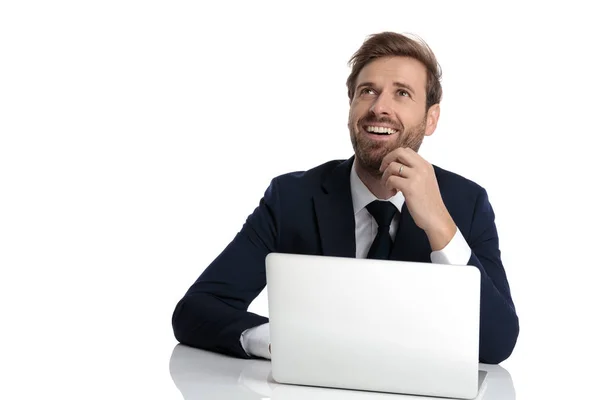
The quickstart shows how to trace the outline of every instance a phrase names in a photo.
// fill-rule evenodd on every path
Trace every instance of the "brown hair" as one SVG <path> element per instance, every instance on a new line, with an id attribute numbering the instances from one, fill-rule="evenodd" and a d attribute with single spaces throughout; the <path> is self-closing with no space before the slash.
<path id="1" fill-rule="evenodd" d="M 441 76 L 441 68 L 434 54 L 428 45 L 421 38 L 412 39 L 405 35 L 393 32 L 382 32 L 368 37 L 360 48 L 354 54 L 348 63 L 352 69 L 347 81 L 348 94 L 350 101 L 352 101 L 356 86 L 356 80 L 361 70 L 370 62 L 380 57 L 395 56 L 405 56 L 413 58 L 423 63 L 427 70 L 426 97 L 426 111 L 432 105 L 439 103 L 442 97 Z"/>

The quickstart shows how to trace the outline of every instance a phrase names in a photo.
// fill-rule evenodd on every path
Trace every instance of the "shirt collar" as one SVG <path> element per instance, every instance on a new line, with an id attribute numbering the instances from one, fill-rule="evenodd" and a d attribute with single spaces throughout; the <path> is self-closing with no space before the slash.
<path id="1" fill-rule="evenodd" d="M 370 203 L 378 198 L 371 192 L 357 175 L 355 168 L 356 158 L 352 165 L 350 177 L 350 183 L 353 206 L 355 215 L 358 213 Z M 395 205 L 399 212 L 400 212 L 405 201 L 402 191 L 398 193 L 389 199 L 390 202 Z"/>

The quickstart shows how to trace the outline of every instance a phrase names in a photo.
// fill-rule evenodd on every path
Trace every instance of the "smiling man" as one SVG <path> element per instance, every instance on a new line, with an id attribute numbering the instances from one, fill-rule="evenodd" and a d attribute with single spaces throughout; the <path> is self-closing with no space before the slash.
<path id="1" fill-rule="evenodd" d="M 274 178 L 257 207 L 232 241 L 199 277 L 176 306 L 172 320 L 175 337 L 183 344 L 244 358 L 257 357 L 270 358 L 269 319 L 246 311 L 248 306 L 266 285 L 265 257 L 272 252 L 399 260 L 475 266 L 481 271 L 480 362 L 499 363 L 509 357 L 513 350 L 519 333 L 519 324 L 501 257 L 494 213 L 485 190 L 474 182 L 431 164 L 418 154 L 423 138 L 434 133 L 440 113 L 442 90 L 440 82 L 441 72 L 435 56 L 426 43 L 397 33 L 384 32 L 369 37 L 349 61 L 352 69 L 347 81 L 350 106 L 348 126 L 355 154 L 347 160 L 334 160 L 306 171 L 290 173 Z"/>

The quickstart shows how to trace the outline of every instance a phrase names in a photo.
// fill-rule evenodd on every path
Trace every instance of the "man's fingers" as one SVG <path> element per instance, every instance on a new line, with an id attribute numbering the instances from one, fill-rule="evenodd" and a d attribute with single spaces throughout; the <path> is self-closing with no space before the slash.
<path id="1" fill-rule="evenodd" d="M 382 182 L 386 182 L 389 177 L 393 175 L 400 176 L 404 178 L 408 178 L 410 174 L 410 167 L 396 161 L 392 161 L 385 170 L 382 176 Z M 403 172 L 400 174 L 400 170 Z"/>
<path id="2" fill-rule="evenodd" d="M 407 195 L 407 191 L 409 187 L 409 180 L 405 178 L 402 178 L 396 175 L 392 175 L 384 181 L 384 186 L 385 184 L 386 189 L 393 190 L 397 192 L 402 192 L 405 198 Z"/>
<path id="3" fill-rule="evenodd" d="M 380 171 L 384 171 L 388 167 L 390 163 L 394 162 L 398 162 L 410 167 L 413 167 L 418 164 L 420 156 L 413 150 L 409 148 L 399 148 L 387 154 L 383 159 L 380 167 Z"/>
<path id="4" fill-rule="evenodd" d="M 398 192 L 402 192 L 405 197 L 406 197 L 406 193 L 405 192 L 407 185 L 408 180 L 405 178 L 400 177 L 395 175 L 390 175 L 385 182 L 385 187 L 388 189 L 395 189 L 397 193 Z"/>

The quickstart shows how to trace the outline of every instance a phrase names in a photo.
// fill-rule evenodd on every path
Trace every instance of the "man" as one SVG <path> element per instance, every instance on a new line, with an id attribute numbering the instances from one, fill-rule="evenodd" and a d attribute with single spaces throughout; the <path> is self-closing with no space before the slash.
<path id="1" fill-rule="evenodd" d="M 176 338 L 183 344 L 244 358 L 257 357 L 270 358 L 268 318 L 247 312 L 248 306 L 266 285 L 265 258 L 268 253 L 275 252 L 350 257 L 366 257 L 475 266 L 481 271 L 480 362 L 500 363 L 512 353 L 519 331 L 518 321 L 501 258 L 494 214 L 485 190 L 474 182 L 430 164 L 417 153 L 424 137 L 434 133 L 439 118 L 442 93 L 439 64 L 427 44 L 396 33 L 384 32 L 368 38 L 350 60 L 352 69 L 347 81 L 350 108 L 348 125 L 355 154 L 350 159 L 331 161 L 307 171 L 286 174 L 273 179 L 259 204 L 234 239 L 200 276 L 176 306 L 172 321 Z"/>

